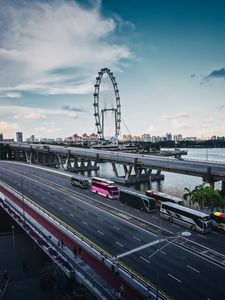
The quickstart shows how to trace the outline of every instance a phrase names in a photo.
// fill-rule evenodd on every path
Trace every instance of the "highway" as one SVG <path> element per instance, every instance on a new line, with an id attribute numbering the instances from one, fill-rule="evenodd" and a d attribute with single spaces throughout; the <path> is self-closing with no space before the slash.
<path id="1" fill-rule="evenodd" d="M 211 174 L 214 180 L 225 180 L 225 163 L 221 162 L 204 161 L 187 159 L 183 160 L 179 160 L 174 158 L 162 157 L 150 155 L 137 154 L 114 151 L 105 151 L 101 150 L 89 149 L 70 147 L 66 147 L 53 145 L 29 144 L 22 144 L 12 143 L 9 144 L 11 148 L 24 150 L 29 151 L 34 151 L 47 153 L 49 152 L 60 155 L 64 155 L 67 156 L 69 152 L 71 157 L 83 157 L 89 159 L 111 162 L 120 164 L 135 165 L 139 166 L 143 168 L 150 168 L 172 172 L 177 173 L 193 175 L 203 177 L 205 177 L 210 166 L 211 170 Z"/>
<path id="2" fill-rule="evenodd" d="M 114 256 L 155 240 L 156 236 L 143 228 L 131 224 L 128 219 L 119 218 L 101 208 L 97 207 L 96 201 L 106 202 L 113 207 L 115 203 L 114 202 L 94 194 L 89 190 L 84 190 L 71 186 L 69 177 L 47 171 L 43 169 L 4 161 L 0 161 L 0 179 L 20 191 L 33 200 L 51 212 L 110 253 Z M 155 252 L 156 248 L 148 248 L 124 258 L 124 262 L 159 287 L 170 296 L 176 299 L 225 299 L 224 282 L 225 266 L 221 267 L 201 257 L 174 244 L 171 244 L 166 247 L 162 251 L 151 258 L 148 257 Z M 203 238 L 196 233 L 190 238 L 200 243 L 224 253 L 225 246 L 224 235 L 210 233 Z M 143 214 L 143 218 L 148 218 L 148 222 L 159 223 L 158 213 L 154 213 L 149 215 L 141 212 L 136 212 L 140 218 Z M 181 227 L 175 228 L 164 220 L 160 220 L 161 225 L 176 231 L 186 230 Z M 123 211 L 123 206 L 116 203 L 119 208 Z M 132 208 L 128 210 L 132 213 Z"/>

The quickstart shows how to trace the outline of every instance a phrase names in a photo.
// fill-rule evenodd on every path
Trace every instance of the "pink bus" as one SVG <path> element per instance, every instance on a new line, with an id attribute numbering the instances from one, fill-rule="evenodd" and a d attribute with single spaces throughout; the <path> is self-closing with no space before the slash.
<path id="1" fill-rule="evenodd" d="M 105 182 L 101 182 L 93 181 L 91 187 L 92 192 L 93 192 L 100 195 L 104 196 L 111 199 L 119 199 L 119 191 L 117 187 L 106 183 Z"/>

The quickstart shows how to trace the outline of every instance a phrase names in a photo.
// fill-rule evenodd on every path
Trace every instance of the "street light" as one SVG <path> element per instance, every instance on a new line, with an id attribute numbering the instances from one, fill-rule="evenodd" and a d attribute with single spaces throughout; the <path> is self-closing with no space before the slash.
<path id="1" fill-rule="evenodd" d="M 12 225 L 11 227 L 12 229 L 12 233 L 13 247 L 13 254 L 15 257 L 15 239 L 14 230 L 15 226 Z"/>
<path id="2" fill-rule="evenodd" d="M 25 206 L 24 208 L 25 204 L 24 202 L 23 187 L 23 177 L 21 173 L 21 187 L 22 201 L 23 216 L 23 220 L 25 223 Z"/>
<path id="3" fill-rule="evenodd" d="M 115 262 L 119 259 L 123 257 L 127 256 L 131 254 L 147 248 L 156 245 L 158 245 L 163 242 L 167 241 L 168 243 L 160 248 L 158 246 L 158 249 L 152 254 L 151 254 L 148 258 L 154 257 L 153 256 L 172 243 L 181 237 L 187 237 L 191 236 L 191 233 L 187 231 L 183 231 L 185 232 L 178 233 L 171 237 L 163 237 L 163 239 L 160 235 L 158 239 L 144 245 L 137 247 L 126 252 L 120 254 L 114 257 L 113 256 L 113 261 Z M 158 288 L 159 284 L 158 273 L 158 267 L 157 270 L 157 284 L 156 295 L 156 299 L 158 299 Z"/>
<path id="4" fill-rule="evenodd" d="M 162 242 L 168 241 L 168 243 L 163 246 L 155 251 L 155 252 L 148 257 L 149 258 L 153 257 L 156 254 L 169 245 L 170 244 L 175 242 L 173 241 L 175 241 L 181 237 L 187 237 L 191 236 L 191 233 L 187 231 L 186 231 L 179 233 L 174 236 L 170 237 L 162 238 L 159 237 L 158 242 L 159 245 L 161 241 Z M 172 239 L 171 241 L 169 240 Z"/>

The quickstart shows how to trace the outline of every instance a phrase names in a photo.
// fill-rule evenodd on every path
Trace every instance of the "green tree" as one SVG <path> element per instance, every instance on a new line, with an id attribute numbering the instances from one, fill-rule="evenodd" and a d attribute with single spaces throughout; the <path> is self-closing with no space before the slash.
<path id="1" fill-rule="evenodd" d="M 215 208 L 224 208 L 225 204 L 225 200 L 221 195 L 220 191 L 216 189 L 215 191 L 208 183 L 204 183 L 202 184 L 197 186 L 192 190 L 185 188 L 186 193 L 184 193 L 183 197 L 186 201 L 190 200 L 189 201 L 190 206 L 196 203 L 200 206 L 201 210 L 202 209 L 206 207 L 210 207 L 212 211 Z"/>

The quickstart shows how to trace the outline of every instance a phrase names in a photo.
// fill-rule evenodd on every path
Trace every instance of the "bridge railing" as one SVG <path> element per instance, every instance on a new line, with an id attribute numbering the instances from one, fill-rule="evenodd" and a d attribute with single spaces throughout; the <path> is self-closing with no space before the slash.
<path id="1" fill-rule="evenodd" d="M 98 259 L 102 259 L 104 257 L 105 262 L 108 267 L 114 266 L 115 262 L 113 259 L 112 255 L 95 243 L 64 222 L 36 203 L 5 183 L 0 180 L 0 185 L 4 187 L 7 190 L 13 193 L 17 198 L 26 203 L 26 205 L 34 208 L 39 211 L 43 213 L 49 218 L 53 220 L 55 224 L 58 223 L 59 227 L 64 228 L 68 236 L 76 239 L 76 242 L 80 243 L 84 247 L 86 244 L 86 249 L 89 249 L 89 252 L 98 257 Z M 129 282 L 135 283 L 145 294 L 150 292 L 154 295 L 158 294 L 158 299 L 169 299 L 171 298 L 159 289 L 157 289 L 155 285 L 138 273 L 121 261 L 118 260 L 117 267 L 121 275 L 124 275 L 125 279 Z"/>
<path id="2" fill-rule="evenodd" d="M 64 251 L 52 240 L 47 235 L 43 233 L 43 231 L 30 220 L 26 216 L 22 215 L 20 211 L 13 206 L 7 200 L 7 203 L 10 207 L 12 211 L 16 212 L 16 214 L 20 215 L 26 222 L 26 224 L 29 224 L 32 229 L 37 233 L 45 240 L 49 247 L 48 247 L 49 249 L 50 245 L 54 248 L 57 249 L 57 253 L 58 253 L 68 261 L 73 268 L 73 269 L 75 273 L 80 272 L 86 280 L 88 280 L 92 285 L 92 286 L 97 288 L 106 299 L 114 299 L 114 295 L 113 295 L 92 276 L 77 262 L 74 260 Z M 57 260 L 52 257 L 51 258 L 58 264 Z M 49 255 L 48 251 L 47 251 L 42 247 L 43 250 Z M 62 268 L 63 270 L 66 268 Z"/>

